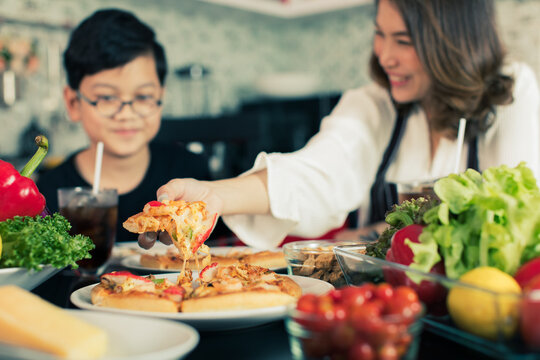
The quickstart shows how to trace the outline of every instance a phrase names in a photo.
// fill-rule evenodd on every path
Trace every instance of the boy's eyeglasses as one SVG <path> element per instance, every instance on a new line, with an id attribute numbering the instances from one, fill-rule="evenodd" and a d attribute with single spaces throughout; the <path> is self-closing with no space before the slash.
<path id="1" fill-rule="evenodd" d="M 133 111 L 134 112 L 141 117 L 146 117 L 155 113 L 162 104 L 162 99 L 156 99 L 151 96 L 137 96 L 130 101 L 123 101 L 119 98 L 114 96 L 100 97 L 97 100 L 93 101 L 86 97 L 79 91 L 77 91 L 78 98 L 83 100 L 94 107 L 103 117 L 111 118 L 123 110 L 124 105 L 130 105 Z"/>

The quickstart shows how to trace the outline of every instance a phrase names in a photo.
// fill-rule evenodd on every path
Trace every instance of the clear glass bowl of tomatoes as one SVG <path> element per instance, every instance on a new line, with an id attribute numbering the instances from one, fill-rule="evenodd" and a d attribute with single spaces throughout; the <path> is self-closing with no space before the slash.
<path id="1" fill-rule="evenodd" d="M 302 296 L 295 307 L 290 308 L 286 323 L 292 353 L 295 360 L 322 359 L 415 359 L 418 351 L 419 337 L 423 324 L 419 321 L 425 311 L 414 290 L 406 286 L 394 287 L 386 283 L 378 284 L 366 283 L 360 286 L 346 286 L 319 296 L 308 294 Z"/>

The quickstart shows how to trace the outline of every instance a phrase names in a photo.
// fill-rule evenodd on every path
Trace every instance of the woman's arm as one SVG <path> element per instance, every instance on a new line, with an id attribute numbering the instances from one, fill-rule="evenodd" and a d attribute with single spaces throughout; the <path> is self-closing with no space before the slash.
<path id="1" fill-rule="evenodd" d="M 246 176 L 214 181 L 200 181 L 192 178 L 174 179 L 169 182 L 158 189 L 157 194 L 157 199 L 161 201 L 166 199 L 175 200 L 181 199 L 187 201 L 205 201 L 207 209 L 209 213 L 217 213 L 218 215 L 251 214 L 269 214 L 269 205 L 267 189 L 267 173 L 265 169 Z M 161 242 L 168 245 L 172 244 L 172 241 L 166 232 L 154 233 L 156 232 L 147 232 L 139 235 L 138 240 L 140 246 L 146 249 L 150 249 L 158 238 Z"/>
<path id="2" fill-rule="evenodd" d="M 174 179 L 158 189 L 157 194 L 158 200 L 169 199 L 173 200 L 182 199 L 188 201 L 205 201 L 210 212 L 216 212 L 220 215 L 249 214 L 269 214 L 269 203 L 267 189 L 267 171 L 264 169 L 250 175 L 215 181 L 200 181 L 193 179 Z"/>

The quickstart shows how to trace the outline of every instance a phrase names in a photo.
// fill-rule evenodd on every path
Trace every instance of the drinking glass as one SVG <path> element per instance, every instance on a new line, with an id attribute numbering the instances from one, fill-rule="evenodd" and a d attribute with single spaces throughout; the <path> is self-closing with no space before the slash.
<path id="1" fill-rule="evenodd" d="M 116 228 L 118 213 L 118 195 L 116 189 L 103 189 L 94 195 L 91 188 L 79 187 L 73 187 L 69 188 L 61 188 L 57 190 L 59 211 L 70 223 L 72 227 L 70 231 L 71 235 L 81 234 L 89 237 L 95 245 L 94 249 L 90 251 L 91 259 L 83 259 L 77 262 L 80 267 L 81 272 L 89 274 L 96 274 L 107 261 L 111 255 L 116 236 Z"/>
<path id="2" fill-rule="evenodd" d="M 398 202 L 400 205 L 403 201 L 415 199 L 421 197 L 425 197 L 429 196 L 432 197 L 436 197 L 434 190 L 434 186 L 435 180 L 433 181 L 415 181 L 403 183 L 397 183 Z"/>

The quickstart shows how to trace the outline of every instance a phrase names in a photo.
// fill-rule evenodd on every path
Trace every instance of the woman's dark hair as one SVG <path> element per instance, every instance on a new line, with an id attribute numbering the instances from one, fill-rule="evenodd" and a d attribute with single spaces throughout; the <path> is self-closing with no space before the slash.
<path id="1" fill-rule="evenodd" d="M 512 103 L 513 77 L 501 74 L 505 51 L 498 35 L 495 19 L 495 6 L 493 0 L 390 0 L 397 7 L 403 18 L 418 56 L 432 82 L 429 97 L 433 106 L 430 110 L 430 120 L 435 129 L 450 134 L 455 135 L 460 118 L 464 117 L 468 120 L 466 136 L 469 138 L 488 129 L 494 118 L 494 106 Z M 376 56 L 372 53 L 370 61 L 370 71 L 373 79 L 385 88 L 390 88 L 388 78 L 380 65 Z M 410 104 L 397 104 L 398 109 L 410 107 Z M 379 0 L 375 0 L 378 7 Z"/>
<path id="2" fill-rule="evenodd" d="M 117 9 L 104 9 L 97 11 L 80 23 L 72 33 L 67 48 L 64 53 L 64 64 L 67 75 L 67 82 L 72 89 L 78 89 L 84 76 L 94 74 L 103 70 L 110 69 L 124 65 L 141 55 L 152 54 L 155 60 L 157 74 L 161 85 L 164 85 L 167 69 L 165 54 L 163 48 L 156 40 L 154 31 L 135 17 L 132 13 Z"/>

